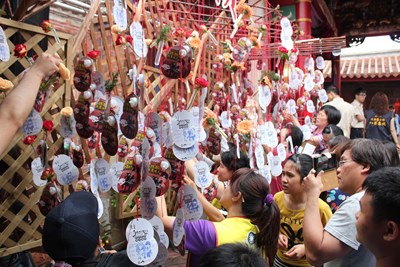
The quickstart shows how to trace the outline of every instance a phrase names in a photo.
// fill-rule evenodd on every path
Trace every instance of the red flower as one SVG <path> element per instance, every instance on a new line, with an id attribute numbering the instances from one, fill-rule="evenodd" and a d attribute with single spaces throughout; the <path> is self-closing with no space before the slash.
<path id="1" fill-rule="evenodd" d="M 44 121 L 43 122 L 43 128 L 47 131 L 51 132 L 53 129 L 54 125 L 52 121 L 50 120 L 46 120 Z"/>
<path id="2" fill-rule="evenodd" d="M 89 52 L 85 55 L 88 57 L 94 60 L 98 58 L 100 55 L 100 51 L 98 50 L 93 50 Z"/>
<path id="3" fill-rule="evenodd" d="M 118 45 L 122 45 L 126 44 L 126 40 L 124 36 L 120 34 L 118 34 L 115 42 L 117 46 Z"/>
<path id="4" fill-rule="evenodd" d="M 14 56 L 18 57 L 19 58 L 24 58 L 27 54 L 27 49 L 25 45 L 23 44 L 17 44 L 14 49 Z"/>
<path id="5" fill-rule="evenodd" d="M 294 46 L 291 50 L 291 52 L 296 53 L 298 53 L 298 49 L 295 47 Z"/>
<path id="6" fill-rule="evenodd" d="M 23 143 L 27 145 L 30 145 L 35 142 L 36 136 L 34 135 L 30 136 L 26 136 L 23 141 Z"/>
<path id="7" fill-rule="evenodd" d="M 43 31 L 47 33 L 48 32 L 52 30 L 52 25 L 49 20 L 43 20 L 40 25 L 42 27 Z"/>
<path id="8" fill-rule="evenodd" d="M 287 54 L 289 52 L 288 49 L 282 46 L 279 47 L 279 52 Z"/>
<path id="9" fill-rule="evenodd" d="M 186 30 L 183 28 L 177 28 L 174 33 L 175 36 L 178 37 L 186 37 Z"/>
<path id="10" fill-rule="evenodd" d="M 188 30 L 187 32 L 186 30 L 186 34 L 185 37 L 188 38 L 190 37 L 193 31 L 192 30 Z"/>
<path id="11" fill-rule="evenodd" d="M 208 87 L 209 83 L 208 81 L 202 78 L 196 78 L 195 80 L 195 84 L 201 88 Z"/>
<path id="12" fill-rule="evenodd" d="M 132 46 L 133 41 L 133 37 L 131 35 L 127 35 L 125 38 L 127 42 L 131 44 Z"/>
<path id="13" fill-rule="evenodd" d="M 51 181 L 53 176 L 54 176 L 55 172 L 54 171 L 51 167 L 46 168 L 42 173 L 41 178 L 43 180 L 47 180 L 49 182 Z"/>

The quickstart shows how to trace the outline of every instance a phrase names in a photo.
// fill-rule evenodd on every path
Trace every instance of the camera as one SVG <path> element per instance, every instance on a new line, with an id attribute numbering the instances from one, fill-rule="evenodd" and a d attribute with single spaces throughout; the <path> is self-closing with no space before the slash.
<path id="1" fill-rule="evenodd" d="M 322 154 L 314 154 L 313 157 L 313 165 L 315 170 L 317 174 L 321 171 L 325 171 L 324 172 L 321 177 L 321 182 L 322 180 L 323 187 L 321 191 L 325 191 L 338 187 L 337 172 L 336 173 L 337 163 L 337 159 L 336 154 L 324 153 Z"/>

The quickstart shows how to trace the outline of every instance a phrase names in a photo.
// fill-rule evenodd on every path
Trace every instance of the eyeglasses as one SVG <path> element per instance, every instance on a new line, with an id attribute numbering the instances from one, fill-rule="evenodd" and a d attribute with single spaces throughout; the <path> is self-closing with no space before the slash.
<path id="1" fill-rule="evenodd" d="M 354 161 L 352 160 L 343 160 L 338 162 L 339 167 L 342 167 L 345 163 Z"/>
<path id="2" fill-rule="evenodd" d="M 362 94 L 359 94 L 359 96 L 366 97 L 368 95 L 364 93 L 360 93 Z"/>

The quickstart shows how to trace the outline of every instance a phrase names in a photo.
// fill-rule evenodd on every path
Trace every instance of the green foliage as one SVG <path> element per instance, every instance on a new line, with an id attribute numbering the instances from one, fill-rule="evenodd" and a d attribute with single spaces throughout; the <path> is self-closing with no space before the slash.
<path id="1" fill-rule="evenodd" d="M 105 81 L 105 89 L 107 92 L 111 92 L 115 87 L 118 81 L 118 79 L 119 73 L 117 72 L 113 72 L 112 75 L 112 80 L 109 79 Z"/>

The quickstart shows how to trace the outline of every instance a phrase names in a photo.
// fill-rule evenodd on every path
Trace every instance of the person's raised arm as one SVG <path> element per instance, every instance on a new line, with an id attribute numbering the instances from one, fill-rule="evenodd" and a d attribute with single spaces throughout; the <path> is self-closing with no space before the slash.
<path id="1" fill-rule="evenodd" d="M 321 177 L 323 173 L 322 171 L 316 176 L 313 168 L 304 180 L 305 189 L 307 196 L 304 218 L 303 229 L 304 242 L 307 261 L 308 261 L 314 266 L 318 266 L 324 263 L 343 256 L 350 252 L 352 248 L 343 243 L 326 231 L 325 231 L 320 217 L 318 201 L 322 186 Z"/>
<path id="2" fill-rule="evenodd" d="M 157 197 L 156 196 L 157 203 L 157 207 L 156 216 L 157 216 L 163 221 L 165 233 L 170 237 L 168 238 L 172 238 L 173 228 L 175 217 L 171 216 L 168 216 L 166 203 L 164 195 Z"/>
<path id="3" fill-rule="evenodd" d="M 49 76 L 57 70 L 61 60 L 58 55 L 51 55 L 44 53 L 38 57 L 31 68 L 27 71 L 22 79 L 17 86 L 13 89 L 0 105 L 0 153 L 1 155 L 12 139 L 19 128 L 21 128 L 32 109 L 42 79 Z"/>

